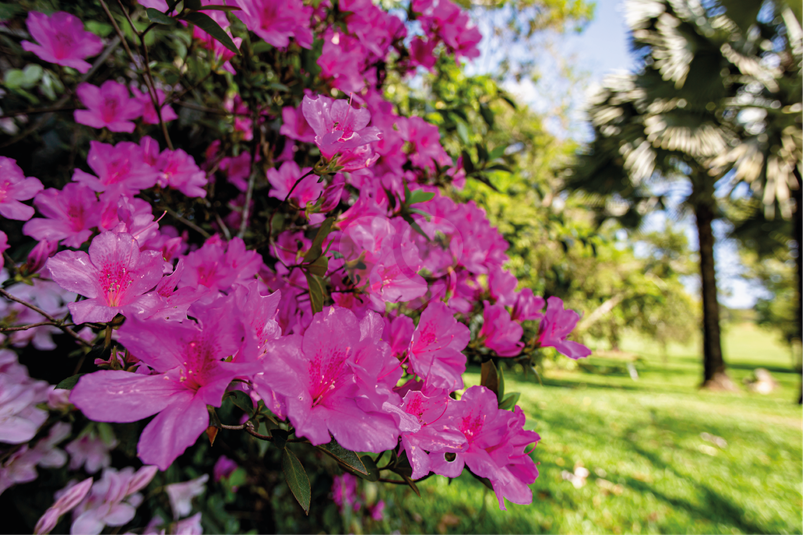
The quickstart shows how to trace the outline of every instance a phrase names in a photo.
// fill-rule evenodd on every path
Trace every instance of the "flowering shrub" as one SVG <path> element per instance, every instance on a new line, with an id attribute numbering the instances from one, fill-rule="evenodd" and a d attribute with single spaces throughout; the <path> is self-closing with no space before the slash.
<path id="1" fill-rule="evenodd" d="M 62 100 L 75 102 L 74 114 L 57 119 L 75 131 L 78 156 L 66 167 L 26 177 L 24 158 L 0 157 L 0 215 L 21 222 L 10 235 L 0 232 L 5 264 L 2 309 L 6 348 L 0 350 L 0 410 L 0 491 L 37 478 L 37 468 L 66 467 L 74 477 L 53 498 L 34 529 L 46 534 L 70 511 L 73 532 L 92 533 L 133 522 L 151 479 L 166 489 L 173 517 L 149 506 L 153 520 L 141 523 L 145 532 L 200 533 L 202 515 L 190 516 L 193 498 L 204 493 L 210 475 L 231 502 L 245 489 L 266 484 L 265 470 L 283 471 L 287 486 L 306 513 L 311 503 L 310 473 L 329 469 L 338 508 L 359 507 L 354 478 L 410 485 L 433 474 L 453 478 L 468 470 L 494 490 L 500 503 L 530 504 L 537 470 L 530 454 L 540 436 L 526 429 L 516 393 L 504 393 L 500 361 L 527 364 L 538 347 L 553 347 L 573 359 L 588 356 L 586 347 L 566 339 L 579 317 L 558 299 L 536 297 L 504 269 L 507 244 L 474 203 L 457 203 L 450 194 L 465 183 L 461 160 L 443 149 L 436 124 L 398 114 L 381 90 L 388 76 L 411 77 L 443 58 L 477 57 L 480 33 L 450 0 L 413 0 L 405 11 L 386 11 L 367 0 L 303 2 L 299 0 L 142 0 L 130 13 L 107 5 L 86 15 L 111 26 L 104 40 L 87 30 L 79 18 L 66 12 L 26 14 L 25 61 L 64 81 Z M 74 373 L 54 387 L 30 378 L 12 350 L 30 344 L 43 351 L 67 347 L 81 358 Z M 469 362 L 482 365 L 482 385 L 464 389 L 463 375 Z M 181 462 L 195 466 L 193 480 L 180 483 L 172 467 Z M 11 107 L 20 99 L 39 99 L 21 86 L 9 86 Z M 111 458 L 120 448 L 139 458 L 126 467 Z M 539 322 L 537 339 L 523 339 L 522 322 Z M 373 500 L 368 516 L 380 520 L 385 502 Z M 16 123 L 2 123 L 15 133 L 27 113 L 18 113 Z M 34 130 L 6 142 L 11 149 Z M 215 440 L 227 442 L 224 457 Z"/>

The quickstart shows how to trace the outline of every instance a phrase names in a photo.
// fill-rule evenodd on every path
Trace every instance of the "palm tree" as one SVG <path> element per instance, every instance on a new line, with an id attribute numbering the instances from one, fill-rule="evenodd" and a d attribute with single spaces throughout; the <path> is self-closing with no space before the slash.
<path id="1" fill-rule="evenodd" d="M 749 125 L 744 116 L 749 104 L 759 103 L 764 90 L 779 92 L 779 78 L 792 87 L 764 55 L 767 28 L 760 27 L 768 9 L 750 0 L 723 0 L 720 4 L 690 0 L 629 0 L 626 18 L 631 29 L 632 48 L 642 61 L 636 73 L 609 77 L 590 104 L 590 115 L 596 138 L 577 159 L 569 174 L 565 189 L 583 191 L 601 208 L 600 217 L 615 215 L 626 224 L 637 225 L 650 208 L 662 205 L 663 199 L 655 193 L 655 184 L 661 180 L 683 180 L 690 186 L 681 206 L 693 211 L 698 232 L 703 311 L 704 387 L 733 388 L 727 376 L 721 350 L 712 222 L 722 216 L 714 186 L 731 171 L 735 181 L 753 179 L 755 191 L 773 191 L 772 205 L 779 204 L 783 213 L 789 213 L 788 191 L 799 191 L 799 169 L 793 163 L 786 174 L 777 173 L 778 168 L 789 169 L 796 138 L 792 128 L 779 129 L 787 142 L 769 156 L 763 151 L 764 173 L 756 176 L 747 173 L 756 166 L 755 145 L 746 145 Z M 796 27 L 791 27 L 788 50 L 794 49 Z M 798 20 L 788 7 L 784 20 Z"/>
<path id="2" fill-rule="evenodd" d="M 741 113 L 742 120 L 735 121 L 739 143 L 713 161 L 713 166 L 734 170 L 733 183 L 748 183 L 758 202 L 743 204 L 757 208 L 751 213 L 744 214 L 733 233 L 738 238 L 748 237 L 757 228 L 790 228 L 796 266 L 797 297 L 796 301 L 796 332 L 791 335 L 800 341 L 803 322 L 803 227 L 801 173 L 803 150 L 803 131 L 801 127 L 803 85 L 801 75 L 803 64 L 803 30 L 801 26 L 801 7 L 799 3 L 774 2 L 766 4 L 765 14 L 754 26 L 755 46 L 751 60 L 757 75 L 753 76 L 754 82 L 744 87 L 733 107 Z M 761 256 L 778 248 L 777 240 L 765 238 L 752 248 Z M 791 218 L 792 224 L 774 222 L 777 211 L 786 220 Z M 803 403 L 803 376 L 798 403 Z"/>

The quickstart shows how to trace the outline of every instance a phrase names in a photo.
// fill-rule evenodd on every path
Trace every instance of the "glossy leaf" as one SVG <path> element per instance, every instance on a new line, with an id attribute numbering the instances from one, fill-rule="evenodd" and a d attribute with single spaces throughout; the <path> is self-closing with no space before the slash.
<path id="1" fill-rule="evenodd" d="M 230 37 L 212 18 L 205 14 L 198 12 L 190 12 L 181 16 L 182 19 L 195 25 L 210 35 L 222 44 L 228 49 L 236 54 L 240 54 L 238 49 Z"/>
<path id="2" fill-rule="evenodd" d="M 79 373 L 81 374 L 74 375 L 63 380 L 56 385 L 56 389 L 61 389 L 72 390 L 77 383 L 80 378 L 87 373 Z"/>
<path id="3" fill-rule="evenodd" d="M 357 473 L 368 476 L 369 472 L 363 462 L 357 454 L 344 448 L 333 439 L 330 443 L 322 445 L 317 447 L 332 457 L 340 463 Z"/>
<path id="4" fill-rule="evenodd" d="M 481 378 L 480 385 L 484 386 L 493 392 L 498 396 L 499 394 L 499 379 L 497 369 L 492 360 L 487 361 L 482 363 L 481 368 Z"/>
<path id="5" fill-rule="evenodd" d="M 146 13 L 150 21 L 158 24 L 163 25 L 170 26 L 176 24 L 176 19 L 164 14 L 158 10 L 153 8 L 146 8 Z"/>
<path id="6" fill-rule="evenodd" d="M 303 466 L 296 456 L 289 449 L 284 448 L 282 456 L 282 467 L 288 486 L 296 499 L 306 514 L 309 514 L 311 495 L 310 481 Z"/>
<path id="7" fill-rule="evenodd" d="M 365 455 L 359 458 L 366 468 L 368 473 L 366 476 L 360 476 L 369 481 L 379 481 L 379 471 L 373 459 L 369 455 Z"/>

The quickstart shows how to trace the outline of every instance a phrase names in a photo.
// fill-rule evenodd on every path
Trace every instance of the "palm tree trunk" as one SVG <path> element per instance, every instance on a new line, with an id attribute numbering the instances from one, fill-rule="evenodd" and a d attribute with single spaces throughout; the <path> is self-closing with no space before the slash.
<path id="1" fill-rule="evenodd" d="M 706 388 L 730 390 L 736 388 L 726 374 L 726 368 L 721 348 L 719 310 L 715 272 L 714 249 L 714 237 L 712 227 L 714 212 L 712 205 L 698 198 L 694 206 L 697 228 L 698 232 L 703 313 L 703 357 L 704 373 L 702 387 Z"/>
<path id="2" fill-rule="evenodd" d="M 798 331 L 797 335 L 799 340 L 803 340 L 801 329 L 803 329 L 803 262 L 801 258 L 803 255 L 803 224 L 801 210 L 801 202 L 803 202 L 803 182 L 797 165 L 794 172 L 798 182 L 798 188 L 793 190 L 793 194 L 795 202 L 793 216 L 793 231 L 797 249 L 795 257 L 797 277 L 797 319 Z M 803 359 L 801 359 L 801 391 L 798 400 L 798 404 L 803 404 Z"/>

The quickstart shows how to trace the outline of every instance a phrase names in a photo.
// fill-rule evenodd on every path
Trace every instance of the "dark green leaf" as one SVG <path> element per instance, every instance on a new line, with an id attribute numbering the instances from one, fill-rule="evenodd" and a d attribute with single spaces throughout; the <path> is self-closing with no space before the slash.
<path id="1" fill-rule="evenodd" d="M 322 255 L 322 244 L 331 231 L 336 218 L 332 216 L 326 218 L 319 228 L 311 247 L 304 256 L 304 260 L 308 262 L 313 262 Z"/>
<path id="2" fill-rule="evenodd" d="M 77 383 L 80 378 L 87 373 L 79 373 L 63 380 L 56 385 L 56 388 L 61 389 L 72 390 Z"/>
<path id="3" fill-rule="evenodd" d="M 462 150 L 461 154 L 462 158 L 462 164 L 467 174 L 470 175 L 475 172 L 475 167 L 471 159 L 470 154 L 466 150 Z"/>
<path id="4" fill-rule="evenodd" d="M 503 368 L 501 365 L 497 367 L 498 381 L 498 390 L 497 394 L 500 401 L 504 398 L 505 394 L 505 382 L 504 377 Z"/>
<path id="5" fill-rule="evenodd" d="M 486 149 L 482 144 L 476 142 L 475 146 L 478 156 L 478 162 L 483 163 L 488 161 L 489 157 L 488 153 Z"/>
<path id="6" fill-rule="evenodd" d="M 512 409 L 517 403 L 520 397 L 520 392 L 513 392 L 508 394 L 500 401 L 499 405 L 499 409 L 508 410 Z"/>
<path id="7" fill-rule="evenodd" d="M 417 495 L 419 497 L 421 496 L 420 492 L 415 483 L 409 476 L 402 474 L 400 474 L 401 476 L 410 487 Z"/>
<path id="8" fill-rule="evenodd" d="M 481 364 L 481 380 L 480 385 L 487 387 L 498 396 L 499 388 L 499 381 L 496 367 L 491 359 Z"/>
<path id="9" fill-rule="evenodd" d="M 435 196 L 435 192 L 429 192 L 422 190 L 415 190 L 408 195 L 407 200 L 407 204 L 410 205 L 429 201 Z"/>
<path id="10" fill-rule="evenodd" d="M 282 468 L 288 485 L 291 491 L 306 514 L 310 513 L 309 512 L 311 496 L 311 491 L 309 479 L 303 466 L 296 456 L 289 449 L 284 448 L 282 459 Z"/>
<path id="11" fill-rule="evenodd" d="M 195 25 L 213 37 L 231 51 L 239 55 L 239 51 L 229 35 L 211 18 L 205 14 L 197 12 L 190 12 L 181 16 L 182 19 Z"/>
<path id="12" fill-rule="evenodd" d="M 199 10 L 203 7 L 201 1 L 202 0 L 184 0 L 184 6 L 186 9 L 195 10 L 195 11 Z"/>
<path id="13" fill-rule="evenodd" d="M 146 13 L 150 21 L 158 24 L 170 26 L 176 24 L 177 20 L 165 14 L 154 8 L 146 8 Z"/>
<path id="14" fill-rule="evenodd" d="M 18 5 L 6 3 L 0 3 L 0 21 L 8 20 L 12 18 L 18 14 L 24 11 L 23 7 Z"/>
<path id="15" fill-rule="evenodd" d="M 313 262 L 305 265 L 307 270 L 311 273 L 320 277 L 324 277 L 328 270 L 328 257 L 324 256 L 320 256 Z"/>
<path id="16" fill-rule="evenodd" d="M 500 164 L 496 164 L 489 167 L 485 168 L 486 171 L 503 171 L 509 173 L 513 173 L 513 171 L 508 167 L 504 165 Z"/>
<path id="17" fill-rule="evenodd" d="M 503 146 L 499 146 L 491 150 L 489 154 L 488 155 L 489 161 L 492 161 L 503 156 L 507 147 Z"/>
<path id="18" fill-rule="evenodd" d="M 213 5 L 209 5 L 207 6 L 202 6 L 196 9 L 199 11 L 208 10 L 212 10 L 229 12 L 242 9 L 238 6 Z"/>
<path id="19" fill-rule="evenodd" d="M 254 414 L 254 408 L 252 399 L 244 392 L 240 390 L 235 390 L 227 392 L 226 396 L 231 399 L 235 406 L 236 406 L 242 410 L 250 416 Z"/>
<path id="20" fill-rule="evenodd" d="M 359 456 L 353 452 L 342 447 L 334 439 L 329 443 L 317 447 L 332 457 L 340 463 L 346 466 L 355 472 L 365 475 L 369 474 L 368 470 L 361 460 Z"/>
<path id="21" fill-rule="evenodd" d="M 275 428 L 270 431 L 270 434 L 273 439 L 273 445 L 280 449 L 285 448 L 288 439 L 291 434 L 287 431 L 279 428 Z"/>
<path id="22" fill-rule="evenodd" d="M 480 112 L 484 120 L 489 127 L 493 128 L 494 124 L 494 113 L 487 104 L 480 104 Z"/>
<path id="23" fill-rule="evenodd" d="M 393 463 L 390 469 L 395 473 L 403 477 L 408 478 L 412 475 L 412 468 L 407 455 L 406 450 L 398 457 L 393 459 Z"/>
<path id="24" fill-rule="evenodd" d="M 324 292 L 323 284 L 319 278 L 311 273 L 304 271 L 305 276 L 308 284 L 311 306 L 313 313 L 321 312 L 323 310 Z"/>
<path id="25" fill-rule="evenodd" d="M 379 477 L 379 472 L 378 468 L 371 457 L 367 455 L 365 455 L 360 458 L 362 462 L 366 468 L 368 472 L 367 476 L 363 476 L 363 479 L 370 481 L 378 481 Z"/>

